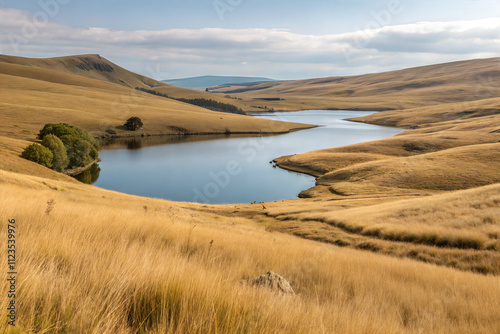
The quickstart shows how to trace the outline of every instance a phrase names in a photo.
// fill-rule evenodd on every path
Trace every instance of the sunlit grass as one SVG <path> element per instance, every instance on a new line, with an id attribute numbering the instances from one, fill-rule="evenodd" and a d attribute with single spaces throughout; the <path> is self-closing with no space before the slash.
<path id="1" fill-rule="evenodd" d="M 256 224 L 241 218 L 229 218 L 201 212 L 198 205 L 174 205 L 164 201 L 133 197 L 100 190 L 91 187 L 0 172 L 2 181 L 0 189 L 4 204 L 0 210 L 2 217 L 15 217 L 18 223 L 18 266 L 19 270 L 18 303 L 18 326 L 24 331 L 50 332 L 133 333 L 140 332 L 163 333 L 341 333 L 492 332 L 500 330 L 500 283 L 499 277 L 490 277 L 321 244 L 277 233 L 268 232 Z M 242 279 L 262 274 L 271 269 L 289 279 L 297 296 L 279 296 L 269 291 L 247 287 L 239 283 Z M 54 189 L 64 187 L 68 191 L 61 192 L 47 187 L 43 182 L 49 183 Z M 6 305 L 7 297 L 1 295 L 1 305 Z M 48 202 L 53 200 L 52 209 L 47 213 Z M 2 219 L 2 231 L 7 221 Z"/>

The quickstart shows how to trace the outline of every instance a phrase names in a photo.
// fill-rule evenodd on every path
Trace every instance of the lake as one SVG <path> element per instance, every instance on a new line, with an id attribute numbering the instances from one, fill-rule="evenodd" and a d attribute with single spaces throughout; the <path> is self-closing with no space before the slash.
<path id="1" fill-rule="evenodd" d="M 314 177 L 273 167 L 270 161 L 281 156 L 375 140 L 393 136 L 404 130 L 346 121 L 345 118 L 369 115 L 370 112 L 309 110 L 294 112 L 279 112 L 257 116 L 262 118 L 319 125 L 321 127 L 274 136 L 190 136 L 185 138 L 171 137 L 152 137 L 113 141 L 104 144 L 100 153 L 100 171 L 94 168 L 94 173 L 87 172 L 88 182 L 102 188 L 135 195 L 179 201 L 219 204 L 261 202 L 266 202 L 296 198 L 300 192 L 316 185 Z"/>

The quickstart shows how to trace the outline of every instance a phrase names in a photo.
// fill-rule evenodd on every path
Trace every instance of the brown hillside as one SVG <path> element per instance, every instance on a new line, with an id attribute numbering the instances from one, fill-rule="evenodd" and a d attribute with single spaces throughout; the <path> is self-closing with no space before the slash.
<path id="1" fill-rule="evenodd" d="M 245 103 L 271 106 L 282 110 L 313 109 L 354 109 L 369 110 L 406 109 L 446 103 L 454 103 L 472 101 L 496 97 L 500 96 L 500 58 L 491 58 L 454 62 L 406 69 L 388 72 L 344 77 L 333 77 L 303 80 L 270 82 L 236 86 L 222 86 L 211 91 L 243 98 Z M 284 100 L 278 101 L 262 100 L 271 98 Z"/>
<path id="2" fill-rule="evenodd" d="M 96 54 L 89 54 L 49 58 L 29 58 L 0 55 L 0 64 L 2 63 L 22 65 L 34 68 L 46 69 L 103 81 L 113 83 L 131 88 L 141 87 L 140 88 L 155 90 L 172 97 L 179 98 L 195 98 L 212 99 L 220 102 L 234 105 L 245 110 L 255 110 L 244 105 L 233 99 L 229 99 L 202 91 L 187 89 L 174 86 L 168 84 L 130 71 L 117 65 L 103 57 Z"/>
<path id="3" fill-rule="evenodd" d="M 2 91 L 2 99 L 0 103 L 0 112 L 2 123 L 0 127 L 0 134 L 14 138 L 33 140 L 40 129 L 47 123 L 67 122 L 84 128 L 98 135 L 103 135 L 105 130 L 113 128 L 121 135 L 162 134 L 197 133 L 240 133 L 285 132 L 291 129 L 306 126 L 301 124 L 276 122 L 247 116 L 216 112 L 188 104 L 138 91 L 132 88 L 105 81 L 97 80 L 53 70 L 30 66 L 0 62 L 0 87 Z M 119 128 L 129 116 L 139 116 L 145 125 L 140 132 L 131 132 Z"/>

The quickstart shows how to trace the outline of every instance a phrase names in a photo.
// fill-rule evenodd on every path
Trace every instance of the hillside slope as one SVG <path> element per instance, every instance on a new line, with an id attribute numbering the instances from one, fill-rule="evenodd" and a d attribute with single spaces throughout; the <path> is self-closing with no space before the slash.
<path id="1" fill-rule="evenodd" d="M 291 129 L 306 126 L 301 124 L 275 122 L 247 116 L 216 112 L 170 99 L 141 92 L 129 87 L 106 81 L 98 80 L 54 70 L 31 66 L 0 62 L 0 87 L 2 91 L 2 99 L 0 103 L 0 115 L 2 123 L 0 127 L 0 135 L 21 139 L 35 139 L 35 134 L 47 123 L 67 122 L 82 127 L 96 135 L 104 135 L 106 129 L 113 128 L 120 135 L 206 133 L 267 133 L 286 132 Z M 145 125 L 138 134 L 125 130 L 120 127 L 129 116 L 139 116 Z"/>
<path id="2" fill-rule="evenodd" d="M 81 76 L 87 78 L 113 83 L 131 88 L 139 88 L 155 90 L 160 87 L 162 93 L 175 98 L 204 99 L 212 99 L 222 103 L 226 103 L 231 104 L 248 111 L 255 110 L 255 108 L 249 108 L 235 100 L 211 94 L 206 92 L 177 87 L 130 71 L 115 64 L 103 57 L 96 54 L 89 54 L 87 55 L 79 55 L 49 58 L 28 58 L 4 55 L 0 55 L 0 63 L 22 65 L 30 67 L 50 70 L 70 74 Z"/>
<path id="3" fill-rule="evenodd" d="M 473 101 L 496 97 L 500 96 L 500 58 L 489 58 L 463 61 L 412 68 L 388 72 L 344 77 L 333 77 L 303 80 L 270 82 L 247 86 L 242 85 L 224 86 L 212 91 L 241 98 L 249 105 L 258 104 L 282 110 L 313 109 L 328 109 L 397 110 L 449 103 L 455 103 Z"/>

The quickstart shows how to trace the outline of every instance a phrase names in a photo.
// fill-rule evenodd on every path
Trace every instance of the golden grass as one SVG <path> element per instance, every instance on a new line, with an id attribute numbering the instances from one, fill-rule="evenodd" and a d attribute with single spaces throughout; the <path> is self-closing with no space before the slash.
<path id="1" fill-rule="evenodd" d="M 17 239 L 19 276 L 18 297 L 18 324 L 20 331 L 110 333 L 148 332 L 153 333 L 412 333 L 480 333 L 500 331 L 500 282 L 498 277 L 485 276 L 321 244 L 267 231 L 250 221 L 240 218 L 227 218 L 200 211 L 201 206 L 134 197 L 101 190 L 88 186 L 27 176 L 0 171 L 1 193 L 4 203 L 1 209 L 1 230 L 6 230 L 7 218 L 15 217 L 18 225 Z M 297 293 L 296 297 L 284 297 L 262 290 L 242 286 L 239 281 L 248 276 L 256 276 L 272 269 L 288 278 Z M 6 305 L 6 295 L 1 295 L 0 305 Z M 1 247 L 5 246 L 5 238 L 1 238 Z M 2 323 L 2 330 L 8 332 L 6 325 Z M 4 291 L 6 282 L 0 283 Z"/>
<path id="2" fill-rule="evenodd" d="M 226 94 L 243 99 L 242 103 L 249 105 L 256 105 L 272 107 L 279 110 L 327 109 L 398 110 L 450 103 L 463 103 L 467 105 L 469 101 L 481 100 L 500 96 L 499 76 L 500 58 L 470 60 L 412 68 L 395 71 L 344 77 L 335 77 L 301 80 L 268 82 L 248 87 L 238 86 L 225 87 L 214 91 L 222 94 Z M 281 101 L 265 101 L 258 98 L 281 98 Z"/>
<path id="3" fill-rule="evenodd" d="M 2 100 L 0 106 L 2 125 L 0 135 L 23 139 L 33 140 L 43 124 L 65 122 L 79 126 L 97 135 L 103 135 L 108 128 L 114 128 L 120 135 L 161 134 L 179 134 L 179 128 L 188 133 L 225 133 L 229 131 L 235 133 L 285 132 L 295 128 L 307 126 L 302 124 L 271 121 L 240 115 L 216 112 L 191 105 L 141 92 L 134 89 L 111 83 L 46 69 L 0 62 L 0 87 L 2 91 Z M 136 134 L 119 128 L 130 116 L 139 116 L 143 121 L 145 127 Z"/>
<path id="4" fill-rule="evenodd" d="M 250 111 L 256 108 L 249 108 L 235 100 L 211 94 L 204 91 L 194 90 L 177 87 L 127 70 L 96 54 L 88 54 L 86 55 L 80 55 L 49 58 L 30 58 L 0 55 L 0 63 L 23 65 L 25 67 L 53 70 L 59 72 L 112 83 L 127 87 L 133 89 L 137 87 L 156 90 L 161 93 L 177 98 L 185 98 L 192 99 L 197 98 L 212 99 L 224 103 L 228 103 Z"/>
<path id="5" fill-rule="evenodd" d="M 339 169 L 324 175 L 318 179 L 318 184 L 328 184 L 338 182 L 365 182 L 374 184 L 378 186 L 391 187 L 436 190 L 456 190 L 477 187 L 500 182 L 500 143 L 472 145 L 407 157 L 402 157 L 357 164 L 346 168 Z"/>
<path id="6" fill-rule="evenodd" d="M 355 215 L 346 211 L 337 216 L 338 220 L 348 219 L 350 228 L 361 234 L 392 240 L 427 244 L 445 247 L 500 250 L 500 185 L 493 185 L 487 187 L 427 198 L 380 205 L 368 208 L 358 209 Z"/>
<path id="7" fill-rule="evenodd" d="M 431 123 L 445 122 L 460 119 L 464 120 L 498 114 L 500 113 L 500 98 L 495 97 L 472 101 L 465 100 L 455 103 L 447 103 L 423 107 L 413 108 L 402 110 L 390 110 L 377 113 L 367 116 L 356 118 L 354 120 L 361 122 L 381 125 L 401 127 L 402 128 L 408 128 L 415 125 L 425 125 Z M 494 124 L 489 125 L 494 127 Z"/>

